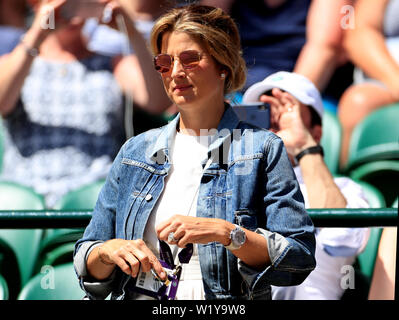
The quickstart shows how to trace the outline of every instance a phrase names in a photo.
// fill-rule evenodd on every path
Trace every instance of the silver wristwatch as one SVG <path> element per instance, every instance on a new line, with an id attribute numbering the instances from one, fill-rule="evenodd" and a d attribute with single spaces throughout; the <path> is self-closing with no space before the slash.
<path id="1" fill-rule="evenodd" d="M 246 240 L 246 236 L 245 232 L 240 226 L 236 225 L 235 224 L 235 228 L 230 232 L 230 237 L 231 241 L 229 245 L 225 246 L 226 249 L 231 250 L 236 250 L 240 248 L 245 242 Z"/>

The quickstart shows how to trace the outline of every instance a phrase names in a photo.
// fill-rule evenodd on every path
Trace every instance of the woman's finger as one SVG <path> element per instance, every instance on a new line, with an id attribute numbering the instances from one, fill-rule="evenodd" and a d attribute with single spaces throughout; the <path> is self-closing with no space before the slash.
<path id="1" fill-rule="evenodd" d="M 183 217 L 180 215 L 175 215 L 170 218 L 164 221 L 159 223 L 156 227 L 156 229 L 157 237 L 161 240 L 167 241 L 169 233 L 171 232 L 175 232 L 177 229 L 182 223 L 181 218 Z"/>
<path id="2" fill-rule="evenodd" d="M 151 263 L 152 267 L 156 273 L 162 280 L 166 280 L 167 279 L 167 275 L 162 266 L 159 260 L 154 256 L 153 258 L 150 258 Z"/>
<path id="3" fill-rule="evenodd" d="M 148 247 L 143 240 L 139 239 L 129 243 L 129 247 L 131 251 L 138 260 L 140 264 L 141 269 L 144 273 L 154 269 L 155 271 L 162 280 L 166 280 L 167 277 L 160 262 L 154 254 Z"/>
<path id="4" fill-rule="evenodd" d="M 114 263 L 126 274 L 131 276 L 136 277 L 137 275 L 134 276 L 132 273 L 131 264 L 135 265 L 134 264 L 134 261 L 131 259 L 126 260 L 126 258 L 122 258 L 121 256 L 117 256 L 113 258 Z M 128 261 L 131 260 L 130 262 Z"/>
<path id="5" fill-rule="evenodd" d="M 151 265 L 149 257 L 147 253 L 142 251 L 138 249 L 137 249 L 132 252 L 129 254 L 134 255 L 134 256 L 137 260 L 139 262 L 138 266 L 136 265 L 133 267 L 138 267 L 137 272 L 140 267 L 143 272 L 147 272 L 151 270 L 152 265 Z"/>

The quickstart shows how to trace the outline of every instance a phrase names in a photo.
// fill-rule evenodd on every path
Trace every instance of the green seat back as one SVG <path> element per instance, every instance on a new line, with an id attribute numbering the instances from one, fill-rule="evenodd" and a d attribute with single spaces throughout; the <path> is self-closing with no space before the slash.
<path id="1" fill-rule="evenodd" d="M 339 168 L 339 157 L 341 146 L 341 138 L 342 130 L 337 116 L 332 112 L 325 109 L 322 121 L 322 138 L 320 143 L 324 150 L 324 160 L 331 173 L 334 174 L 338 172 Z"/>
<path id="2" fill-rule="evenodd" d="M 398 208 L 399 198 L 398 196 L 395 201 L 394 199 L 393 205 L 392 203 L 392 208 Z"/>
<path id="3" fill-rule="evenodd" d="M 384 160 L 382 161 L 377 161 L 366 163 L 354 169 L 349 172 L 349 176 L 355 180 L 361 180 L 366 182 L 372 185 L 378 189 L 383 195 L 386 203 L 389 207 L 391 205 L 398 195 L 399 185 L 399 160 Z"/>
<path id="4" fill-rule="evenodd" d="M 399 116 L 399 104 L 394 104 L 378 109 L 370 114 L 356 126 L 352 134 L 350 142 L 348 160 L 346 167 L 347 172 L 359 165 L 363 163 L 380 160 L 388 160 L 399 159 L 399 126 L 398 122 Z"/>
<path id="5" fill-rule="evenodd" d="M 54 207 L 54 209 L 59 210 L 92 210 L 94 207 L 98 197 L 100 191 L 106 180 L 101 180 L 82 187 L 72 191 L 68 193 L 58 201 Z"/>
<path id="6" fill-rule="evenodd" d="M 83 228 L 64 228 L 60 229 L 49 229 L 45 231 L 45 234 L 41 243 L 40 256 L 35 268 L 36 271 L 40 270 L 41 266 L 49 264 L 54 265 L 61 263 L 67 262 L 69 256 L 69 261 L 72 261 L 73 255 L 73 244 L 82 237 L 84 230 Z M 53 208 L 57 210 L 92 210 L 94 207 L 101 189 L 105 182 L 105 180 L 100 180 L 90 184 L 71 191 L 59 200 Z"/>
<path id="7" fill-rule="evenodd" d="M 13 297 L 16 292 L 20 290 L 20 287 L 26 283 L 32 274 L 38 253 L 43 233 L 42 229 L 0 229 L 0 254 L 2 254 L 2 259 L 1 272 L 8 282 L 10 293 L 10 297 Z M 0 184 L 0 210 L 43 210 L 45 207 L 43 197 L 35 193 L 33 189 L 15 183 L 2 181 Z M 18 278 L 15 277 L 18 273 Z"/>
<path id="8" fill-rule="evenodd" d="M 43 197 L 35 192 L 32 188 L 12 182 L 4 181 L 0 181 L 0 210 L 43 210 L 45 207 L 45 205 Z"/>
<path id="9" fill-rule="evenodd" d="M 85 295 L 83 291 L 79 286 L 79 282 L 73 267 L 73 262 L 52 267 L 50 266 L 44 266 L 40 273 L 36 274 L 23 288 L 18 296 L 18 300 L 81 300 Z"/>
<path id="10" fill-rule="evenodd" d="M 55 248 L 46 252 L 41 260 L 41 267 L 36 270 L 40 270 L 42 266 L 50 265 L 53 266 L 71 262 L 73 261 L 73 255 L 75 244 L 76 241 L 73 241 L 56 246 Z"/>
<path id="11" fill-rule="evenodd" d="M 9 296 L 8 290 L 8 286 L 6 281 L 2 275 L 0 275 L 0 300 L 8 300 Z"/>
<path id="12" fill-rule="evenodd" d="M 376 259 L 378 252 L 378 248 L 383 228 L 371 228 L 370 235 L 369 239 L 365 248 L 363 252 L 358 255 L 357 259 L 360 269 L 364 275 L 366 275 L 369 280 L 371 280 L 373 273 Z"/>
<path id="13" fill-rule="evenodd" d="M 359 180 L 354 180 L 355 182 L 361 186 L 363 190 L 371 208 L 385 208 L 386 204 L 385 199 L 383 195 L 377 188 L 370 184 L 366 182 Z"/>

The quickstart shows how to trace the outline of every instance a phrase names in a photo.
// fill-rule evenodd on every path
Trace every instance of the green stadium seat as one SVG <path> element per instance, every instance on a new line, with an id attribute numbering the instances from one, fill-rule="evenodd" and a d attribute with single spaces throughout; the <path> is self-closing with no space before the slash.
<path id="1" fill-rule="evenodd" d="M 357 258 L 360 270 L 370 281 L 372 277 L 378 250 L 379 243 L 381 236 L 383 228 L 371 228 L 370 237 L 366 246 L 364 250 Z"/>
<path id="2" fill-rule="evenodd" d="M 41 266 L 48 265 L 55 266 L 61 264 L 67 263 L 73 261 L 73 257 L 74 247 L 77 240 L 72 241 L 74 242 L 69 242 L 61 244 L 46 252 L 43 255 L 38 262 L 39 262 L 36 266 L 35 270 L 40 270 Z M 82 235 L 80 233 L 79 238 L 80 239 Z"/>
<path id="3" fill-rule="evenodd" d="M 44 200 L 42 196 L 38 194 L 31 188 L 17 183 L 5 181 L 0 181 L 0 210 L 44 210 L 45 206 Z"/>
<path id="4" fill-rule="evenodd" d="M 377 255 L 379 242 L 383 228 L 371 228 L 368 242 L 365 248 L 358 256 L 354 265 L 355 269 L 355 282 L 357 285 L 355 292 L 351 292 L 351 290 L 346 290 L 343 299 L 349 300 L 358 299 L 364 300 L 367 299 L 369 289 Z M 382 194 L 378 189 L 364 181 L 354 180 L 357 183 L 362 187 L 371 208 L 382 208 L 386 207 L 385 199 Z"/>
<path id="5" fill-rule="evenodd" d="M 337 115 L 330 111 L 326 109 L 323 116 L 322 123 L 322 127 L 323 131 L 322 136 L 320 143 L 324 150 L 324 160 L 331 173 L 334 174 L 338 173 L 339 169 L 339 158 L 341 146 L 341 140 L 342 130 Z"/>
<path id="6" fill-rule="evenodd" d="M 393 201 L 392 208 L 398 208 L 399 198 L 398 196 L 394 202 Z"/>
<path id="7" fill-rule="evenodd" d="M 92 210 L 94 207 L 98 197 L 100 191 L 106 180 L 100 180 L 81 187 L 68 193 L 59 201 L 58 201 L 54 207 L 54 209 L 59 210 Z"/>
<path id="8" fill-rule="evenodd" d="M 81 300 L 85 295 L 84 291 L 80 288 L 78 279 L 73 267 L 73 263 L 65 263 L 67 264 L 58 265 L 53 267 L 49 266 L 44 267 L 41 272 L 35 275 L 23 288 L 18 296 L 18 300 Z"/>
<path id="9" fill-rule="evenodd" d="M 351 137 L 349 150 L 348 161 L 344 170 L 345 174 L 355 179 L 365 181 L 379 189 L 385 197 L 387 205 L 391 204 L 397 195 L 397 190 L 399 190 L 399 127 L 398 123 L 399 115 L 399 102 L 379 109 L 371 113 L 361 122 L 356 126 Z"/>
<path id="10" fill-rule="evenodd" d="M 356 290 L 346 290 L 342 299 L 345 300 L 363 300 L 367 299 L 370 284 L 375 262 L 377 256 L 379 240 L 381 235 L 381 228 L 371 228 L 370 236 L 367 244 L 364 250 L 358 256 L 354 265 L 355 269 L 355 282 Z M 355 182 L 359 184 L 362 188 L 369 203 L 371 208 L 382 208 L 386 207 L 385 199 L 381 192 L 378 189 L 364 181 L 354 179 Z"/>
<path id="11" fill-rule="evenodd" d="M 42 238 L 43 232 L 41 229 L 0 229 L 0 271 L 7 281 L 9 288 L 10 298 L 14 298 L 24 284 L 28 281 L 32 274 L 35 262 L 38 254 L 40 242 Z M 16 183 L 2 181 L 0 184 L 0 210 L 44 210 L 45 208 L 43 197 L 39 195 L 32 189 L 28 187 L 20 185 Z"/>
<path id="12" fill-rule="evenodd" d="M 8 286 L 6 281 L 2 275 L 0 275 L 0 300 L 8 300 L 9 296 L 8 290 Z"/>
<path id="13" fill-rule="evenodd" d="M 361 186 L 365 194 L 371 208 L 385 208 L 386 204 L 385 199 L 383 195 L 377 188 L 370 184 L 364 181 L 358 180 L 354 180 L 355 182 Z"/>
<path id="14" fill-rule="evenodd" d="M 364 164 L 357 167 L 349 172 L 349 176 L 354 179 L 364 181 L 372 185 L 378 189 L 383 195 L 388 206 L 393 203 L 398 194 L 399 186 L 399 160 L 383 160 L 379 161 L 375 161 Z"/>
<path id="15" fill-rule="evenodd" d="M 399 104 L 394 104 L 378 109 L 370 114 L 356 126 L 351 136 L 348 159 L 345 171 L 348 172 L 362 164 L 375 161 L 388 160 L 399 160 L 399 127 L 398 123 L 399 115 Z"/>
<path id="16" fill-rule="evenodd" d="M 85 228 L 64 228 L 62 229 L 49 229 L 45 231 L 45 235 L 41 243 L 40 256 L 35 268 L 36 272 L 44 265 L 55 265 L 72 261 L 75 242 L 82 237 Z M 93 210 L 100 191 L 106 180 L 101 180 L 72 191 L 65 195 L 53 208 L 57 210 Z"/>

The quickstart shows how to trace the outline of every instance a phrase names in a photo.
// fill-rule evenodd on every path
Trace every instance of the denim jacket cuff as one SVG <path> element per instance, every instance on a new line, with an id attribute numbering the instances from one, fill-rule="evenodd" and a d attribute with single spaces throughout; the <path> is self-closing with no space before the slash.
<path id="1" fill-rule="evenodd" d="M 257 271 L 252 269 L 239 260 L 239 270 L 253 295 L 271 285 L 280 286 L 288 286 L 297 285 L 303 282 L 309 274 L 315 267 L 316 263 L 312 253 L 295 240 L 277 233 L 258 228 L 255 232 L 262 235 L 267 239 L 268 249 L 271 264 L 262 271 Z"/>
<path id="2" fill-rule="evenodd" d="M 80 285 L 82 289 L 90 299 L 105 299 L 112 290 L 112 286 L 115 276 L 115 269 L 112 273 L 107 279 L 100 281 L 89 276 L 86 265 L 88 257 L 91 251 L 103 243 L 103 241 L 87 241 L 82 243 L 74 258 L 74 264 L 75 270 L 78 276 Z"/>

